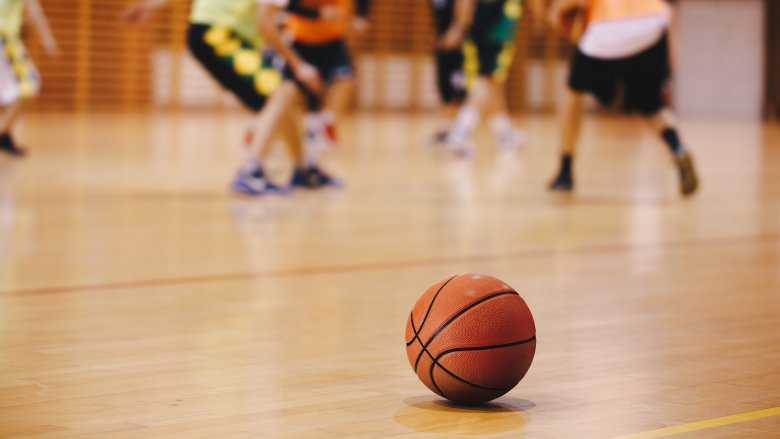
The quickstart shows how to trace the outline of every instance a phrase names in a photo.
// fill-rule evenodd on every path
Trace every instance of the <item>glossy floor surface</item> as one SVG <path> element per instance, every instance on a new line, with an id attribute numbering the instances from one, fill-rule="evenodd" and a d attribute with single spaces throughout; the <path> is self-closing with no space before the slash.
<path id="1" fill-rule="evenodd" d="M 780 438 L 780 353 L 780 127 L 744 122 L 684 122 L 683 133 L 698 159 L 703 186 L 691 200 L 679 197 L 669 155 L 638 120 L 590 116 L 584 128 L 575 195 L 554 196 L 544 189 L 556 166 L 557 125 L 552 117 L 535 116 L 521 120 L 532 141 L 519 152 L 497 152 L 486 133 L 479 133 L 480 148 L 474 160 L 459 160 L 426 146 L 425 138 L 435 127 L 434 117 L 391 114 L 356 115 L 343 126 L 343 147 L 328 158 L 330 167 L 348 182 L 344 189 L 253 199 L 232 196 L 228 191 L 247 117 L 240 114 L 28 115 L 19 133 L 32 152 L 24 161 L 0 157 L 0 437 L 270 437 L 295 438 L 496 436 L 518 438 L 607 438 L 649 431 L 644 437 Z M 417 381 L 404 353 L 404 323 L 415 300 L 430 284 L 449 275 L 470 272 L 492 274 L 520 291 L 536 317 L 539 348 L 530 372 L 515 390 L 487 407 L 461 407 L 446 404 Z M 281 182 L 289 175 L 289 162 L 280 152 L 267 165 L 272 176 Z"/>

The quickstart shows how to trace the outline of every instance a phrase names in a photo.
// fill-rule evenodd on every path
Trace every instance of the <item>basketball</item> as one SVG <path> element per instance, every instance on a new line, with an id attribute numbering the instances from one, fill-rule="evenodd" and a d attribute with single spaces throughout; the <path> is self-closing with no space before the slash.
<path id="1" fill-rule="evenodd" d="M 526 374 L 533 360 L 536 344 L 536 334 L 534 320 L 526 303 L 515 290 L 502 281 L 490 276 L 475 274 L 460 274 L 440 281 L 426 290 L 413 307 L 406 326 L 406 349 L 410 364 L 420 380 L 433 392 L 456 403 L 469 404 L 485 403 L 501 396 L 513 389 Z"/>

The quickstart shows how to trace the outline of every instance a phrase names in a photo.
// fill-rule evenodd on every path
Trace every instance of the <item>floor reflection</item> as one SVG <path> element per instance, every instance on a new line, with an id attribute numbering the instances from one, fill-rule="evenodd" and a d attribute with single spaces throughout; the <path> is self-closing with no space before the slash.
<path id="1" fill-rule="evenodd" d="M 512 398 L 502 398 L 497 402 L 474 406 L 457 405 L 434 396 L 408 398 L 404 400 L 405 406 L 398 410 L 394 416 L 395 421 L 404 426 L 418 431 L 451 435 L 478 435 L 502 433 L 512 431 L 516 431 L 513 437 L 520 438 L 524 437 L 524 432 L 515 430 L 522 430 L 530 421 L 532 417 L 525 411 L 535 406 L 533 402 L 525 400 Z"/>

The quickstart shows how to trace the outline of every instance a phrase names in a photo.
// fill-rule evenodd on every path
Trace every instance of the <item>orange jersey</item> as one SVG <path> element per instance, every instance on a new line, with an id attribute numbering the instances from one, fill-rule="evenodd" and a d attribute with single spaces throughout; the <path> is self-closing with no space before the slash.
<path id="1" fill-rule="evenodd" d="M 662 0 L 591 0 L 589 3 L 589 14 L 588 18 L 590 22 L 595 21 L 611 20 L 658 14 L 669 15 L 668 5 Z"/>
<path id="2" fill-rule="evenodd" d="M 312 9 L 319 9 L 326 6 L 336 7 L 340 13 L 339 18 L 334 20 L 316 19 L 299 16 L 291 13 L 286 20 L 286 28 L 292 35 L 295 41 L 301 42 L 305 44 L 320 44 L 344 38 L 348 32 L 350 20 L 353 13 L 353 0 L 301 0 L 300 5 L 305 8 Z"/>

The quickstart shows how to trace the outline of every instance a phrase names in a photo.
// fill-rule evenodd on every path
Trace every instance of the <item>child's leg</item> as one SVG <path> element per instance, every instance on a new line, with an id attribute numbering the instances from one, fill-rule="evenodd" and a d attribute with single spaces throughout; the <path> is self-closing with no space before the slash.
<path id="1" fill-rule="evenodd" d="M 15 144 L 11 132 L 14 124 L 18 116 L 21 104 L 18 101 L 4 107 L 0 111 L 0 150 L 9 154 L 20 157 L 25 155 L 26 151 Z"/>
<path id="2" fill-rule="evenodd" d="M 568 191 L 572 189 L 574 184 L 572 171 L 573 161 L 582 121 L 582 107 L 583 97 L 580 93 L 567 88 L 563 104 L 561 118 L 561 161 L 559 171 L 550 188 L 554 190 Z"/>
<path id="3" fill-rule="evenodd" d="M 352 102 L 356 85 L 354 78 L 344 78 L 334 81 L 333 83 L 329 88 L 327 97 L 326 108 L 332 112 L 335 118 L 339 118 L 347 113 Z"/>
<path id="4" fill-rule="evenodd" d="M 660 135 L 664 143 L 669 149 L 673 155 L 680 177 L 680 192 L 684 195 L 692 195 L 698 188 L 698 177 L 695 168 L 692 156 L 683 144 L 678 131 L 676 118 L 672 110 L 665 106 L 663 109 L 655 114 L 648 117 L 648 120 L 653 130 Z"/>

